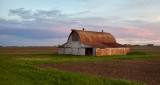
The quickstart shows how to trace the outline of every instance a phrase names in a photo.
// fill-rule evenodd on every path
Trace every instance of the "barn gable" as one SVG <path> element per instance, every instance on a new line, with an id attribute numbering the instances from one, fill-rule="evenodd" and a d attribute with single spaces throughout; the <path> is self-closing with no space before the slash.
<path id="1" fill-rule="evenodd" d="M 93 47 L 82 42 L 81 43 L 81 39 L 78 33 L 74 30 L 73 29 L 69 36 L 67 42 L 61 46 L 59 47 L 69 47 L 67 48 L 72 47 L 79 47 L 83 48 L 88 47 Z"/>

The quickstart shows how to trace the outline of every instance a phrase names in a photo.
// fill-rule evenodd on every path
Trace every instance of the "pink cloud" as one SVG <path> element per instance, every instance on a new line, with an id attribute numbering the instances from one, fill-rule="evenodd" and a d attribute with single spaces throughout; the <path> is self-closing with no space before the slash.
<path id="1" fill-rule="evenodd" d="M 134 45 L 137 44 L 144 45 L 149 44 L 160 45 L 160 40 L 153 40 L 147 39 L 133 38 L 118 38 L 116 39 L 118 43 L 123 44 L 130 44 Z"/>
<path id="2" fill-rule="evenodd" d="M 125 36 L 129 38 L 129 37 L 142 38 L 157 39 L 159 39 L 160 34 L 159 34 L 155 31 L 157 30 L 147 29 L 141 28 L 130 26 L 121 26 L 118 28 L 117 26 L 117 29 L 111 29 L 111 32 L 115 34 L 116 34 L 117 38 L 118 36 L 122 37 L 126 37 Z M 158 34 L 159 36 L 156 35 Z"/>

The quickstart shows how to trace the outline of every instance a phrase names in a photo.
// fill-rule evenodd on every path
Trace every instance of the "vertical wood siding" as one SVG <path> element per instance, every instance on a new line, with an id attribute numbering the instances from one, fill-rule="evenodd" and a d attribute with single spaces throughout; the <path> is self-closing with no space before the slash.
<path id="1" fill-rule="evenodd" d="M 130 52 L 130 48 L 107 48 L 103 49 L 97 48 L 96 51 L 96 56 L 100 56 L 109 55 L 125 55 Z"/>

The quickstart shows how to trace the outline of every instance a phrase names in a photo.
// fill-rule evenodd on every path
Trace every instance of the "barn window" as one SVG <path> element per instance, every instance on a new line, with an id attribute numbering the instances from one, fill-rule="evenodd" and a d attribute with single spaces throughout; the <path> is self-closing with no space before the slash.
<path id="1" fill-rule="evenodd" d="M 77 33 L 75 32 L 73 32 L 72 37 L 72 41 L 78 41 L 79 39 L 79 37 Z"/>

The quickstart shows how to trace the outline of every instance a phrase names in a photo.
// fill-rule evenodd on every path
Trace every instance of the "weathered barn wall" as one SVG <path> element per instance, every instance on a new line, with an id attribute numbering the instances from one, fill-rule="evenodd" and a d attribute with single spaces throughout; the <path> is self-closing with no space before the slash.
<path id="1" fill-rule="evenodd" d="M 59 48 L 58 50 L 58 54 L 67 54 L 80 55 L 85 55 L 85 48 Z"/>
<path id="2" fill-rule="evenodd" d="M 64 47 L 59 48 L 58 53 L 59 54 L 67 54 L 80 55 L 85 55 L 85 48 L 88 48 L 86 47 L 91 48 L 91 46 L 85 44 L 80 41 L 80 39 L 77 39 L 78 38 L 76 34 L 74 33 L 73 31 L 74 35 L 76 35 L 76 39 L 75 38 L 74 39 L 72 33 L 68 39 L 68 42 L 67 43 L 62 46 Z"/>
<path id="3" fill-rule="evenodd" d="M 65 52 L 64 48 L 58 48 L 58 54 L 65 54 L 65 53 L 64 50 Z"/>
<path id="4" fill-rule="evenodd" d="M 64 54 L 71 54 L 72 53 L 72 49 L 70 48 L 64 48 L 65 52 L 64 50 Z"/>
<path id="5" fill-rule="evenodd" d="M 96 56 L 96 48 L 93 48 L 93 56 Z"/>
<path id="6" fill-rule="evenodd" d="M 78 51 L 78 55 L 85 55 L 85 48 L 79 48 Z"/>
<path id="7" fill-rule="evenodd" d="M 130 52 L 130 48 L 107 48 L 103 49 L 97 48 L 96 51 L 96 56 L 100 56 L 109 55 L 125 55 Z"/>

